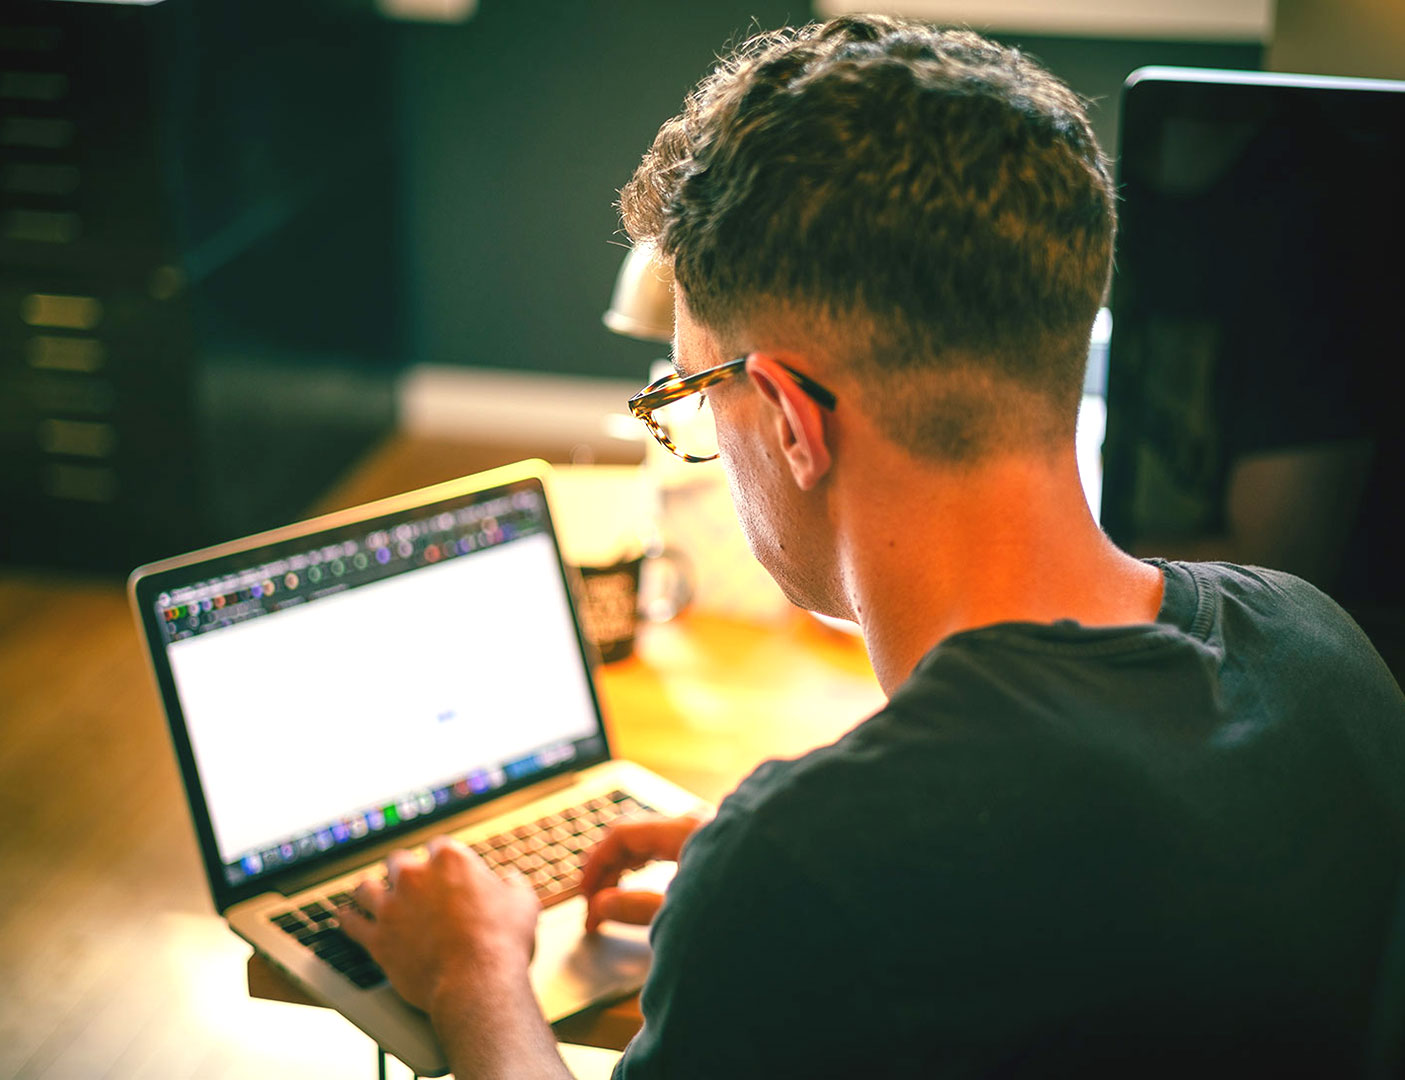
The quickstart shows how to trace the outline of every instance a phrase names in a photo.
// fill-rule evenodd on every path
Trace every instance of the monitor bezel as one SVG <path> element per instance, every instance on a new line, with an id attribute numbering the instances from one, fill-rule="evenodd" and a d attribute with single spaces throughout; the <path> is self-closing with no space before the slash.
<path id="1" fill-rule="evenodd" d="M 1335 95 L 1334 101 L 1354 94 L 1365 104 L 1383 105 L 1405 113 L 1405 81 L 1330 75 L 1163 66 L 1142 67 L 1130 73 L 1123 84 L 1119 120 L 1119 149 L 1114 180 L 1120 198 L 1127 198 L 1126 149 L 1130 140 L 1140 137 L 1145 129 L 1193 97 L 1202 113 L 1219 117 L 1239 114 L 1234 110 L 1261 109 L 1266 98 L 1278 95 Z M 1112 541 L 1125 550 L 1135 550 L 1144 538 L 1138 534 L 1133 509 L 1137 489 L 1136 434 L 1142 423 L 1140 408 L 1144 392 L 1140 377 L 1125 360 L 1119 364 L 1118 353 L 1126 355 L 1128 330 L 1124 293 L 1119 295 L 1119 275 L 1123 262 L 1123 222 L 1119 224 L 1117 259 L 1108 299 L 1111 318 L 1105 398 L 1106 418 L 1102 455 L 1099 523 Z"/>

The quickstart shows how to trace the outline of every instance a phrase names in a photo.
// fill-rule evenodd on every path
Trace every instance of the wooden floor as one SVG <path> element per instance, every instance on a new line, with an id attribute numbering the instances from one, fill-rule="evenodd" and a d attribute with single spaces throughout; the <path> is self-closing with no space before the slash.
<path id="1" fill-rule="evenodd" d="M 321 1010 L 250 1000 L 243 990 L 247 949 L 227 931 L 210 906 L 157 698 L 149 682 L 120 584 L 6 573 L 0 579 L 0 979 L 0 1077 L 62 1078 L 119 1077 L 201 1078 L 374 1076 L 375 1047 L 340 1018 Z"/>
<path id="2" fill-rule="evenodd" d="M 0 569 L 0 1077 L 89 1080 L 98 1077 L 220 1080 L 375 1076 L 376 1054 L 371 1042 L 331 1011 L 249 998 L 244 978 L 249 949 L 229 932 L 211 907 L 161 711 L 119 583 Z M 878 703 L 881 698 L 858 641 L 791 612 L 798 621 L 789 632 L 707 616 L 651 628 L 635 657 L 602 673 L 607 714 L 639 718 L 616 728 L 616 749 L 715 801 L 764 756 L 796 753 L 830 739 Z M 526 455 L 516 448 L 486 449 L 401 439 L 369 457 L 318 508 L 327 509 L 449 478 Z"/>
<path id="3" fill-rule="evenodd" d="M 159 704 L 128 612 L 122 583 L 0 569 L 0 1078 L 139 1077 L 212 1080 L 375 1076 L 374 1045 L 333 1012 L 251 999 L 245 991 L 246 947 L 229 933 L 211 907 Z M 425 443 L 403 448 L 388 467 L 377 457 L 355 476 L 357 497 L 387 494 L 526 455 L 514 451 Z M 333 491 L 325 506 L 348 501 Z"/>

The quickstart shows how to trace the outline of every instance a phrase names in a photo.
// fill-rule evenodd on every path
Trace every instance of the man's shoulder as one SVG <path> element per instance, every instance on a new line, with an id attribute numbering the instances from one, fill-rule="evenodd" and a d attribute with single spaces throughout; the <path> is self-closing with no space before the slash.
<path id="1" fill-rule="evenodd" d="M 1195 630 L 1212 645 L 1238 661 L 1247 660 L 1276 672 L 1291 668 L 1297 676 L 1317 678 L 1323 686 L 1347 681 L 1364 694 L 1375 689 L 1388 699 L 1400 693 L 1367 634 L 1341 605 L 1312 583 L 1287 572 L 1269 568 L 1220 562 L 1166 563 L 1167 574 L 1180 574 L 1193 583 L 1198 605 Z"/>
<path id="2" fill-rule="evenodd" d="M 1164 562 L 1153 560 L 1168 575 L 1182 574 L 1191 581 L 1200 605 L 1226 602 L 1252 605 L 1252 614 L 1256 618 L 1270 623 L 1291 620 L 1305 611 L 1327 616 L 1330 624 L 1350 623 L 1350 618 L 1337 602 L 1310 582 L 1289 572 L 1272 568 L 1226 562 Z"/>
<path id="3" fill-rule="evenodd" d="M 1199 561 L 1195 562 L 1171 562 L 1162 565 L 1178 568 L 1192 575 L 1200 586 L 1217 589 L 1234 596 L 1263 596 L 1276 597 L 1285 602 L 1323 607 L 1336 607 L 1335 602 L 1317 587 L 1306 580 L 1287 571 L 1261 566 L 1220 561 Z"/>
<path id="4" fill-rule="evenodd" d="M 703 832 L 721 841 L 724 833 L 728 848 L 796 850 L 792 840 L 799 833 L 834 835 L 855 827 L 855 822 L 877 798 L 887 813 L 893 804 L 915 790 L 904 763 L 912 760 L 903 745 L 905 738 L 922 739 L 922 729 L 904 734 L 904 717 L 890 706 L 862 720 L 843 737 L 793 758 L 764 760 L 721 802 L 715 819 Z M 939 776 L 928 771 L 928 780 L 939 780 Z"/>
<path id="5" fill-rule="evenodd" d="M 892 766 L 892 709 L 886 708 L 865 719 L 843 737 L 794 758 L 765 760 L 721 803 L 718 816 L 724 820 L 735 818 L 758 836 L 783 833 L 790 824 L 812 823 L 832 815 L 840 817 L 857 792 L 874 787 L 885 788 L 883 778 Z"/>
<path id="6" fill-rule="evenodd" d="M 836 853 L 863 851 L 873 858 L 898 857 L 916 843 L 930 843 L 948 832 L 959 836 L 977 819 L 992 787 L 1010 788 L 1012 774 L 1021 778 L 1013 784 L 1028 793 L 1039 780 L 1038 755 L 1021 746 L 1001 745 L 983 732 L 983 719 L 933 701 L 926 712 L 890 705 L 864 720 L 839 740 L 792 759 L 764 761 L 723 801 L 713 822 L 700 833 L 698 851 L 717 873 L 785 873 L 824 892 L 853 877 L 848 861 Z"/>

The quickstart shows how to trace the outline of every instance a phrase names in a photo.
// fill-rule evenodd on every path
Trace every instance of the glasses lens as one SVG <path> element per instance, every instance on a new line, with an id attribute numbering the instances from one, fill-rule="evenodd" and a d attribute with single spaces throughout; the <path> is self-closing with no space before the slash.
<path id="1" fill-rule="evenodd" d="M 695 393 L 655 410 L 653 414 L 655 420 L 680 453 L 695 457 L 711 457 L 718 453 L 715 426 L 711 409 L 704 394 Z"/>

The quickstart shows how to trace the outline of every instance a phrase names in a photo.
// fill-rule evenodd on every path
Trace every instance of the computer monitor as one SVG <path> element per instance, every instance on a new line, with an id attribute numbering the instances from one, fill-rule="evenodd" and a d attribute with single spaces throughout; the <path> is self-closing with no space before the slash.
<path id="1" fill-rule="evenodd" d="M 1399 307 L 1405 302 L 1405 216 L 1399 178 L 1405 174 L 1405 82 L 1173 68 L 1146 68 L 1132 74 L 1124 87 L 1118 171 L 1121 221 L 1113 288 L 1101 520 L 1112 539 L 1137 554 L 1227 560 L 1290 570 L 1316 583 L 1353 613 L 1400 675 L 1405 608 L 1399 552 L 1405 543 L 1401 496 L 1405 449 L 1395 390 L 1403 357 Z"/>

